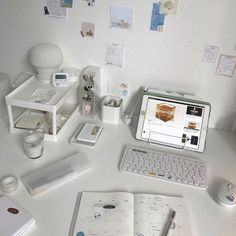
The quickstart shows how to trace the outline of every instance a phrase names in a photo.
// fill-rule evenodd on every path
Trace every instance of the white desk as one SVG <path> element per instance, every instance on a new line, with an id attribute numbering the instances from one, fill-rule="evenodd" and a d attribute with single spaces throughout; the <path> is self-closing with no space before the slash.
<path id="1" fill-rule="evenodd" d="M 26 209 L 35 217 L 36 225 L 25 236 L 64 236 L 68 235 L 70 224 L 78 191 L 120 191 L 141 192 L 180 195 L 184 196 L 189 205 L 194 230 L 196 235 L 205 236 L 231 236 L 236 235 L 236 208 L 228 208 L 218 205 L 212 198 L 216 190 L 218 180 L 224 178 L 232 182 L 236 183 L 236 136 L 232 133 L 214 130 L 209 130 L 206 149 L 203 154 L 185 152 L 182 154 L 195 156 L 205 160 L 208 164 L 209 183 L 209 187 L 208 191 L 187 187 L 158 180 L 125 174 L 120 173 L 117 168 L 123 149 L 127 144 L 149 147 L 148 144 L 136 141 L 133 136 L 130 129 L 122 123 L 119 125 L 112 125 L 104 124 L 105 128 L 95 148 L 83 145 L 71 145 L 68 141 L 79 124 L 83 122 L 79 117 L 73 121 L 71 128 L 66 131 L 65 137 L 56 143 L 45 141 L 45 148 L 44 155 L 40 158 L 36 160 L 29 159 L 24 155 L 21 136 L 9 134 L 7 121 L 0 120 L 0 148 L 1 152 L 0 157 L 0 177 L 6 174 L 13 174 L 19 177 L 49 163 L 63 158 L 78 151 L 85 153 L 94 164 L 93 170 L 80 176 L 73 180 L 60 186 L 35 197 L 30 196 L 21 182 L 18 190 L 8 195 Z M 159 149 L 160 147 L 152 145 L 150 148 Z M 174 153 L 174 149 L 165 149 Z"/>

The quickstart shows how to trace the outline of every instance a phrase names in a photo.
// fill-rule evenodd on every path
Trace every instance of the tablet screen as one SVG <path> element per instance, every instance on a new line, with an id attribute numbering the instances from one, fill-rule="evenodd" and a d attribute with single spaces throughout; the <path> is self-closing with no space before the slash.
<path id="1" fill-rule="evenodd" d="M 158 142 L 175 146 L 187 147 L 191 149 L 198 149 L 201 137 L 202 127 L 205 107 L 204 106 L 187 103 L 183 102 L 176 101 L 172 101 L 167 99 L 159 99 L 155 97 L 148 97 L 147 99 L 145 113 L 141 135 L 141 139 L 146 140 L 153 142 Z"/>

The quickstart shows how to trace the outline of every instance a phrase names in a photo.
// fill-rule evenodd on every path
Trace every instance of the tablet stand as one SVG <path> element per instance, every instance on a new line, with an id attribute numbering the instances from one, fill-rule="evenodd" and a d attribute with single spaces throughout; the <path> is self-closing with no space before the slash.
<path id="1" fill-rule="evenodd" d="M 178 136 L 166 134 L 154 131 L 150 131 L 149 133 L 148 142 L 149 144 L 153 143 L 151 144 L 159 144 L 165 146 L 169 146 L 180 149 L 184 150 L 186 146 L 186 143 L 191 139 L 187 136 L 184 138 L 182 136 Z M 179 146 L 171 144 L 169 144 L 165 142 L 154 140 L 151 139 L 151 135 L 154 134 L 160 134 L 168 137 L 172 137 L 181 139 L 181 140 L 183 144 L 183 146 Z M 183 141 L 184 140 L 184 143 Z"/>

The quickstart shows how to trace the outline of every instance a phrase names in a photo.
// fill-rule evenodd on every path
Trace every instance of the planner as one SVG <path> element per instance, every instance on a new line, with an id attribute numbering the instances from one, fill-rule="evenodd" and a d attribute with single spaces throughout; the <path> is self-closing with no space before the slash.
<path id="1" fill-rule="evenodd" d="M 77 199 L 69 235 L 72 236 L 85 236 L 89 235 L 104 236 L 112 235 L 113 236 L 131 236 L 135 235 L 140 236 L 155 236 L 162 235 L 170 210 L 174 210 L 176 214 L 175 218 L 169 230 L 168 235 L 175 236 L 192 236 L 192 226 L 187 203 L 183 197 L 167 196 L 152 194 L 138 193 L 134 194 L 126 192 L 82 192 Z"/>
<path id="2" fill-rule="evenodd" d="M 25 231 L 29 230 L 35 222 L 34 218 L 24 209 L 7 196 L 4 196 L 0 197 L 0 235 L 3 236 L 18 236 L 22 235 Z"/>

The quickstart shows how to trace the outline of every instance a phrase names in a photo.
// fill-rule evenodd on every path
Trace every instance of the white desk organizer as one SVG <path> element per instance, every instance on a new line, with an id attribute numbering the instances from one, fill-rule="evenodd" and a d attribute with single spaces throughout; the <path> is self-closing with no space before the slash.
<path id="1" fill-rule="evenodd" d="M 120 122 L 120 119 L 122 111 L 123 103 L 123 99 L 118 97 L 112 96 L 106 96 L 102 102 L 102 110 L 101 117 L 102 115 L 102 120 L 104 123 L 117 124 Z"/>
<path id="2" fill-rule="evenodd" d="M 40 116 L 49 121 L 50 127 L 50 132 L 44 132 L 45 140 L 53 141 L 56 142 L 76 114 L 76 111 L 78 111 L 78 104 L 74 103 L 69 103 L 68 101 L 73 92 L 76 92 L 77 85 L 74 84 L 70 86 L 61 88 L 57 88 L 53 87 L 50 83 L 44 83 L 39 81 L 33 76 L 6 96 L 6 101 L 8 112 L 9 122 L 10 128 L 9 126 L 10 133 L 17 134 L 23 134 L 25 132 L 36 128 L 28 127 L 19 127 L 17 124 L 24 115 L 30 119 L 31 114 L 35 116 L 40 120 Z M 38 89 L 53 90 L 56 92 L 49 101 L 45 102 L 39 102 L 32 100 L 32 96 Z M 61 115 L 63 113 L 63 122 L 61 122 L 59 129 L 58 127 L 58 119 Z M 26 120 L 22 123 L 27 124 L 27 118 Z"/>

